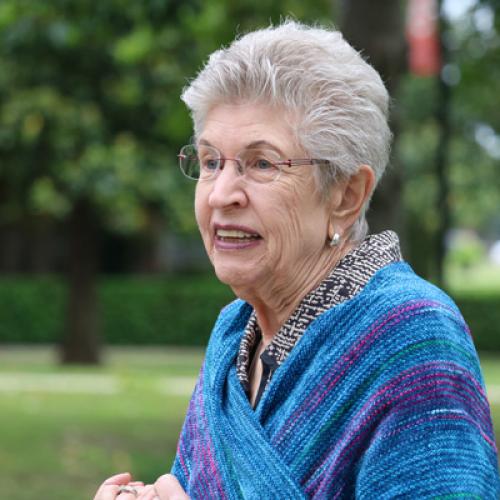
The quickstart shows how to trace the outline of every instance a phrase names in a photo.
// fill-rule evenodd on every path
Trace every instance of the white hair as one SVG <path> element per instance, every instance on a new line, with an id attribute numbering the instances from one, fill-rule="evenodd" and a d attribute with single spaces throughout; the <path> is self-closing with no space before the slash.
<path id="1" fill-rule="evenodd" d="M 331 185 L 339 178 L 347 178 L 356 173 L 360 165 L 367 164 L 374 170 L 377 183 L 381 178 L 389 159 L 391 133 L 388 124 L 389 95 L 377 71 L 363 59 L 359 53 L 345 41 L 340 32 L 317 27 L 310 27 L 288 19 L 280 25 L 252 32 L 237 39 L 228 47 L 214 52 L 196 77 L 183 91 L 182 99 L 191 111 L 196 137 L 202 131 L 207 113 L 215 106 L 223 103 L 258 102 L 278 107 L 299 118 L 292 122 L 297 142 L 310 157 L 328 160 L 329 166 L 318 168 L 320 192 L 326 197 Z M 368 200 L 359 218 L 348 233 L 352 240 L 362 240 L 368 231 L 365 215 Z"/>

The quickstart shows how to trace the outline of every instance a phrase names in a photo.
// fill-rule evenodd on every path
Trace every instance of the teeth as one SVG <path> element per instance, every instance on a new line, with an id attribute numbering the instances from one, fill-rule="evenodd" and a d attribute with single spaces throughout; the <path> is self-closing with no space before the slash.
<path id="1" fill-rule="evenodd" d="M 217 229 L 216 234 L 218 237 L 225 238 L 250 239 L 254 239 L 260 237 L 256 234 L 252 234 L 244 232 L 239 230 L 235 230 Z"/>

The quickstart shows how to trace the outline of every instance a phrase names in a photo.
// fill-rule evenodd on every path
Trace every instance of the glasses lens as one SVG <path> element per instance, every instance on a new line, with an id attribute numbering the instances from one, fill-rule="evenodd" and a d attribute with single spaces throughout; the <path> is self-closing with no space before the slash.
<path id="1" fill-rule="evenodd" d="M 280 167 L 276 164 L 280 159 L 278 153 L 272 150 L 248 149 L 240 154 L 240 160 L 244 167 L 245 177 L 250 181 L 261 183 L 266 183 L 274 180 L 280 175 Z"/>
<path id="2" fill-rule="evenodd" d="M 202 145 L 198 148 L 198 152 L 199 176 L 200 180 L 204 180 L 213 178 L 219 171 L 221 166 L 221 156 L 220 152 L 216 149 L 209 146 Z"/>
<path id="3" fill-rule="evenodd" d="M 191 145 L 187 145 L 182 148 L 178 156 L 179 158 L 179 163 L 181 170 L 186 177 L 197 180 L 200 176 L 200 172 L 198 156 L 197 152 L 195 147 Z"/>
<path id="4" fill-rule="evenodd" d="M 280 166 L 276 164 L 281 160 L 278 153 L 272 150 L 260 149 L 248 149 L 240 152 L 236 161 L 238 174 L 243 176 L 245 180 L 258 183 L 266 183 L 271 182 L 277 178 L 281 171 Z M 187 145 L 182 148 L 178 156 L 181 170 L 186 177 L 196 180 L 208 180 L 214 178 L 220 170 L 222 161 L 220 152 L 213 147 L 201 145 L 198 149 L 192 145 Z"/>

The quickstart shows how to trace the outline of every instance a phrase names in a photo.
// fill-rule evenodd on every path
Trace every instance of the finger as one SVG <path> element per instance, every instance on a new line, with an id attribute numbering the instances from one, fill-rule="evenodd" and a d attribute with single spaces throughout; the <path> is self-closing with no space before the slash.
<path id="1" fill-rule="evenodd" d="M 103 484 L 99 489 L 94 498 L 94 500 L 114 500 L 118 497 L 117 496 L 119 490 L 119 486 L 117 485 L 109 485 Z"/>
<path id="2" fill-rule="evenodd" d="M 189 500 L 188 496 L 184 490 L 175 476 L 171 474 L 166 474 L 157 479 L 154 485 L 158 496 L 161 500 Z"/>
<path id="3" fill-rule="evenodd" d="M 136 500 L 138 496 L 138 492 L 135 488 L 132 490 L 119 491 L 119 493 L 117 497 L 117 500 Z"/>
<path id="4" fill-rule="evenodd" d="M 156 494 L 156 492 L 153 485 L 146 485 L 142 490 L 139 495 L 138 494 L 137 500 L 152 500 Z"/>
<path id="5" fill-rule="evenodd" d="M 127 492 L 123 492 L 125 493 L 119 493 L 117 497 L 116 496 L 117 500 L 136 500 L 137 496 L 136 494 Z"/>
<path id="6" fill-rule="evenodd" d="M 131 480 L 131 474 L 127 472 L 123 473 L 119 473 L 105 480 L 103 484 L 107 484 L 120 485 L 128 484 Z"/>
<path id="7" fill-rule="evenodd" d="M 136 500 L 141 493 L 145 488 L 142 482 L 132 482 L 125 485 L 119 486 L 119 492 L 117 500 Z"/>
<path id="8" fill-rule="evenodd" d="M 112 485 L 119 485 L 126 484 L 130 481 L 131 477 L 130 473 L 126 472 L 127 473 L 120 473 L 115 475 L 108 478 L 102 483 L 97 492 L 93 500 L 102 500 L 101 495 L 105 487 Z M 109 495 L 109 487 L 106 491 L 106 495 Z M 114 496 L 110 498 L 114 498 Z"/>
<path id="9" fill-rule="evenodd" d="M 145 487 L 143 482 L 141 481 L 133 481 L 129 483 L 125 486 L 131 487 L 135 490 L 136 494 L 136 498 L 142 493 Z M 122 498 L 121 496 L 120 499 Z"/>

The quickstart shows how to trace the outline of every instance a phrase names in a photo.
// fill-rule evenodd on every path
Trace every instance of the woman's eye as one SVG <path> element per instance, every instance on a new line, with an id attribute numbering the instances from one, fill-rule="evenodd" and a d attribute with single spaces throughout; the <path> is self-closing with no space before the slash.
<path id="1" fill-rule="evenodd" d="M 217 169 L 219 165 L 219 160 L 217 159 L 202 159 L 201 164 L 204 169 L 212 171 Z"/>
<path id="2" fill-rule="evenodd" d="M 265 170 L 272 169 L 274 166 L 270 161 L 262 158 L 263 159 L 256 159 L 253 163 L 253 167 L 258 170 Z"/>

